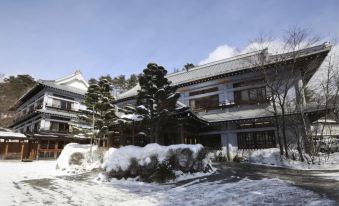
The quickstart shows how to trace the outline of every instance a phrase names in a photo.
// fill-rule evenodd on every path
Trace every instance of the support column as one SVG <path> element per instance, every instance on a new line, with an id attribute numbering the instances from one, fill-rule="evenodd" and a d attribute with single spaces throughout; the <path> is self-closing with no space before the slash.
<path id="1" fill-rule="evenodd" d="M 8 151 L 8 140 L 5 140 L 5 150 L 4 159 L 7 159 Z"/>
<path id="2" fill-rule="evenodd" d="M 21 147 L 21 160 L 25 159 L 24 158 L 24 146 L 25 142 L 23 141 L 22 140 Z"/>
<path id="3" fill-rule="evenodd" d="M 58 155 L 57 157 L 58 153 L 57 155 L 58 151 L 58 147 L 59 143 L 60 142 L 56 141 L 54 149 L 54 159 L 57 159 Z"/>
<path id="4" fill-rule="evenodd" d="M 226 153 L 227 159 L 229 162 L 231 159 L 230 149 L 229 142 L 227 135 L 227 133 L 222 133 L 221 136 L 221 142 L 222 148 L 225 148 L 226 149 Z"/>
<path id="5" fill-rule="evenodd" d="M 180 144 L 184 144 L 185 143 L 184 134 L 184 128 L 182 123 L 180 124 L 179 125 L 179 129 L 178 127 L 179 131 L 179 142 Z"/>
<path id="6" fill-rule="evenodd" d="M 40 142 L 42 141 L 38 140 L 37 150 L 36 159 L 39 160 L 40 152 Z"/>

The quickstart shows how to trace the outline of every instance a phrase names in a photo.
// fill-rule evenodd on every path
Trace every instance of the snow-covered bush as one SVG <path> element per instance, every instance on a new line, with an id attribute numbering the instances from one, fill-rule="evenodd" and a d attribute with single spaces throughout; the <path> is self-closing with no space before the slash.
<path id="1" fill-rule="evenodd" d="M 144 147 L 132 146 L 126 146 L 118 149 L 112 148 L 105 154 L 104 161 L 102 166 L 109 178 L 115 178 L 122 179 L 120 178 L 139 177 L 140 181 L 151 182 L 165 182 L 176 178 L 175 174 L 179 174 L 178 171 L 182 174 L 201 172 L 207 172 L 211 171 L 210 161 L 205 150 L 202 145 L 187 145 L 183 144 L 167 146 L 161 146 L 157 144 L 149 144 Z"/>
<path id="2" fill-rule="evenodd" d="M 91 145 L 87 144 L 86 145 L 75 143 L 70 143 L 65 146 L 57 160 L 57 164 L 56 169 L 67 172 L 68 173 L 76 173 L 89 171 L 100 168 L 101 162 L 102 164 L 103 155 L 103 151 L 97 148 L 99 147 L 95 146 L 92 146 L 92 154 L 90 151 Z"/>
<path id="3" fill-rule="evenodd" d="M 214 162 L 223 162 L 228 161 L 227 152 L 226 147 L 223 147 L 217 150 L 215 150 L 209 151 L 209 153 L 210 159 Z"/>

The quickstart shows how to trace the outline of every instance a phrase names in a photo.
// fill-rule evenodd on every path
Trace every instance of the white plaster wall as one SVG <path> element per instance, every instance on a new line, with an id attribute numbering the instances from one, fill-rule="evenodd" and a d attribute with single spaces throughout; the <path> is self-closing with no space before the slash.
<path id="1" fill-rule="evenodd" d="M 76 88 L 77 89 L 79 89 L 83 91 L 87 91 L 87 87 L 82 81 L 75 79 L 73 79 L 73 80 L 63 84 L 61 85 L 64 85 Z"/>

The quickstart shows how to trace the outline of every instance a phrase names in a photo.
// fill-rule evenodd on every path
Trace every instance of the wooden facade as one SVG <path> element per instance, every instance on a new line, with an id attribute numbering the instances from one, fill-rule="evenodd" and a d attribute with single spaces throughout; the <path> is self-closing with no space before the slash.
<path id="1" fill-rule="evenodd" d="M 59 137 L 41 136 L 33 136 L 26 138 L 4 137 L 0 137 L 0 159 L 4 160 L 15 159 L 27 160 L 44 159 L 57 159 L 65 145 L 72 142 L 88 144 L 91 141 L 88 139 L 81 139 L 75 138 Z"/>

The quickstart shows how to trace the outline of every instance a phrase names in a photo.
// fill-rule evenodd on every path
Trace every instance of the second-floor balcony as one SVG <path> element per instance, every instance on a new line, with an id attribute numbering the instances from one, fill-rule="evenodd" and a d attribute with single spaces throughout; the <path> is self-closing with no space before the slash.
<path id="1" fill-rule="evenodd" d="M 36 110 L 44 108 L 42 104 L 37 104 L 39 105 L 31 106 L 29 108 L 22 111 L 14 115 L 14 122 L 19 122 L 28 118 L 35 115 L 36 114 Z"/>

